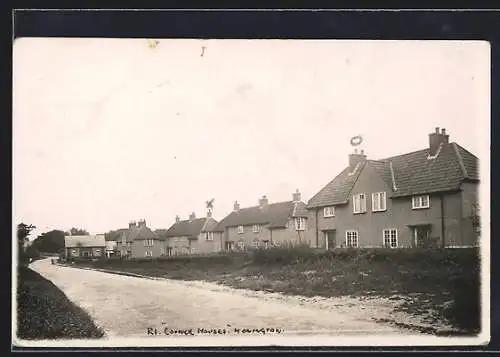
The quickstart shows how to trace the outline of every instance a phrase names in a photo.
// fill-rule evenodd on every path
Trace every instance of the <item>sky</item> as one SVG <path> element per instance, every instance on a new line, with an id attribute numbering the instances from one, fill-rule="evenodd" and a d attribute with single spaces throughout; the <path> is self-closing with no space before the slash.
<path id="1" fill-rule="evenodd" d="M 185 220 L 192 211 L 200 218 L 206 215 L 205 201 L 214 198 L 214 217 L 219 220 L 230 213 L 236 199 L 242 207 L 257 205 L 261 195 L 266 195 L 270 203 L 291 200 L 293 191 L 299 189 L 305 203 L 347 166 L 351 137 L 361 135 L 364 139 L 360 146 L 371 160 L 423 149 L 428 146 L 428 135 L 436 127 L 445 128 L 450 138 L 489 164 L 490 47 L 488 43 L 476 41 L 380 41 L 220 40 L 159 39 L 155 47 L 146 39 L 23 38 L 15 41 L 13 59 L 13 224 L 22 222 L 38 226 L 33 236 L 52 229 L 84 228 L 94 234 L 127 227 L 129 221 L 144 218 L 151 229 L 168 228 L 178 215 Z"/>

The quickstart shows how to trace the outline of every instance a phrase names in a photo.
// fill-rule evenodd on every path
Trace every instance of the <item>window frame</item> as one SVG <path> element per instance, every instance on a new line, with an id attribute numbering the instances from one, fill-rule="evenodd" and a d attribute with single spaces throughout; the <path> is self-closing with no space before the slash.
<path id="1" fill-rule="evenodd" d="M 305 229 L 305 223 L 306 225 L 305 218 L 303 217 L 295 217 L 294 220 L 295 230 L 298 231 L 304 231 Z M 301 221 L 302 225 L 298 224 L 299 221 L 300 223 Z"/>
<path id="2" fill-rule="evenodd" d="M 238 235 L 239 234 L 243 234 L 244 232 L 244 227 L 243 225 L 239 225 L 237 228 Z"/>
<path id="3" fill-rule="evenodd" d="M 376 192 L 372 193 L 372 212 L 383 212 L 387 210 L 387 206 L 386 201 L 387 203 L 387 195 L 385 191 L 379 191 L 381 192 Z M 378 201 L 379 207 L 378 209 L 375 209 L 375 202 Z M 383 197 L 383 200 L 380 198 Z M 376 197 L 378 198 L 376 201 Z"/>
<path id="4" fill-rule="evenodd" d="M 214 240 L 213 233 L 214 232 L 205 232 L 205 240 L 208 241 L 212 241 Z"/>
<path id="5" fill-rule="evenodd" d="M 364 193 L 359 193 L 352 196 L 353 203 L 353 214 L 359 214 L 366 213 L 367 211 L 366 194 Z M 359 198 L 359 210 L 356 210 L 356 199 Z M 361 196 L 363 196 L 363 199 L 361 199 Z"/>
<path id="6" fill-rule="evenodd" d="M 359 248 L 359 231 L 357 230 L 346 230 L 345 233 L 345 242 L 346 248 Z M 349 234 L 355 234 L 356 242 L 356 246 L 349 245 L 349 238 L 353 239 L 352 238 L 352 237 L 353 236 L 349 237 Z"/>
<path id="7" fill-rule="evenodd" d="M 254 224 L 252 228 L 253 233 L 259 233 L 261 231 L 260 224 Z"/>
<path id="8" fill-rule="evenodd" d="M 326 218 L 334 217 L 335 215 L 335 206 L 328 206 L 323 208 L 323 217 Z M 330 211 L 330 213 L 326 213 L 329 211 Z"/>
<path id="9" fill-rule="evenodd" d="M 426 209 L 430 208 L 430 195 L 415 195 L 417 196 L 412 196 L 412 208 L 413 210 L 420 209 Z M 427 204 L 425 205 L 422 204 L 422 203 L 424 196 L 427 200 Z M 418 200 L 418 205 L 415 205 L 416 200 Z"/>
<path id="10" fill-rule="evenodd" d="M 394 249 L 399 247 L 398 234 L 398 229 L 396 228 L 384 228 L 382 232 L 383 243 L 383 247 L 386 248 Z M 391 233 L 394 232 L 395 232 L 395 246 L 392 245 L 392 240 L 393 238 Z M 389 241 L 389 245 L 386 245 L 386 239 L 390 240 Z M 390 236 L 386 237 L 386 233 L 390 234 L 388 235 Z"/>

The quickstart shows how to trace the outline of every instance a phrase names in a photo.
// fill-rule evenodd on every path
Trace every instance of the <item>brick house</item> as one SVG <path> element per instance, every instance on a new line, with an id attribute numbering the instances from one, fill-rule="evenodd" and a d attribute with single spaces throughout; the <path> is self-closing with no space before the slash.
<path id="1" fill-rule="evenodd" d="M 129 223 L 129 229 L 122 233 L 121 239 L 117 240 L 117 251 L 119 251 L 121 257 L 137 258 L 152 257 L 157 257 L 164 256 L 166 252 L 165 249 L 165 239 L 159 236 L 146 225 L 146 221 L 143 219 L 137 222 L 133 221 Z"/>
<path id="2" fill-rule="evenodd" d="M 105 240 L 104 235 L 85 235 L 71 236 L 64 236 L 65 249 L 64 247 L 64 255 L 66 260 L 70 260 L 73 258 L 99 258 L 105 255 Z"/>
<path id="3" fill-rule="evenodd" d="M 225 250 L 243 250 L 249 248 L 253 248 L 275 246 L 281 245 L 285 242 L 295 243 L 299 242 L 311 244 L 314 236 L 314 231 L 308 223 L 308 214 L 305 203 L 301 201 L 301 193 L 297 190 L 293 195 L 293 199 L 289 201 L 273 203 L 269 203 L 267 197 L 263 196 L 259 201 L 259 205 L 245 208 L 240 208 L 239 203 L 235 202 L 233 211 L 221 221 L 215 229 L 223 233 L 224 247 Z"/>
<path id="4" fill-rule="evenodd" d="M 444 129 L 437 128 L 429 136 L 429 146 L 421 150 L 380 160 L 368 160 L 363 151 L 349 155 L 349 165 L 337 176 L 308 201 L 307 209 L 311 212 L 315 227 L 315 235 L 316 245 L 328 249 L 339 247 L 439 247 L 474 246 L 478 244 L 478 233 L 474 227 L 475 207 L 478 207 L 478 187 L 479 183 L 478 158 L 455 142 L 449 143 L 449 137 Z"/>
<path id="5" fill-rule="evenodd" d="M 206 217 L 197 219 L 194 212 L 189 215 L 189 219 L 185 220 L 180 220 L 179 216 L 177 216 L 174 224 L 168 229 L 164 235 L 167 238 L 166 243 L 166 251 L 168 256 L 177 255 L 194 254 L 216 252 L 220 251 L 222 247 L 222 233 L 214 230 L 218 223 L 212 216 L 211 211 L 208 211 Z"/>

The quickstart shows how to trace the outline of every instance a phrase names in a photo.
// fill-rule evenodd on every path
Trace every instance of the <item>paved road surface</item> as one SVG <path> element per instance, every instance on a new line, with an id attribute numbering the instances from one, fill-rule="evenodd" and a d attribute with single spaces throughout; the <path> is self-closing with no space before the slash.
<path id="1" fill-rule="evenodd" d="M 312 332 L 332 334 L 384 333 L 409 334 L 391 326 L 373 322 L 361 309 L 352 309 L 347 312 L 340 307 L 338 311 L 321 309 L 313 303 L 305 306 L 254 296 L 247 296 L 238 290 L 227 288 L 215 290 L 191 283 L 172 280 L 151 280 L 61 266 L 50 264 L 50 259 L 35 261 L 30 267 L 54 283 L 74 302 L 89 312 L 97 324 L 103 328 L 109 337 L 142 337 L 147 335 L 148 328 L 156 328 L 159 333 L 163 332 L 165 327 L 178 330 L 205 328 L 226 328 L 228 332 L 236 328 L 273 328 L 282 329 L 284 333 Z"/>

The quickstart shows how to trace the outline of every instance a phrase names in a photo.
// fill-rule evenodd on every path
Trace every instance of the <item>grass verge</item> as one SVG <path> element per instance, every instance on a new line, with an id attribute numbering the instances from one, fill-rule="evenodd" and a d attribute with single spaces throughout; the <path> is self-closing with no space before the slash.
<path id="1" fill-rule="evenodd" d="M 19 267 L 18 272 L 17 309 L 17 337 L 22 339 L 31 340 L 56 339 L 75 339 L 102 338 L 105 334 L 100 328 L 96 326 L 88 314 L 69 300 L 61 290 L 60 290 L 51 282 L 32 270 L 26 267 Z"/>

